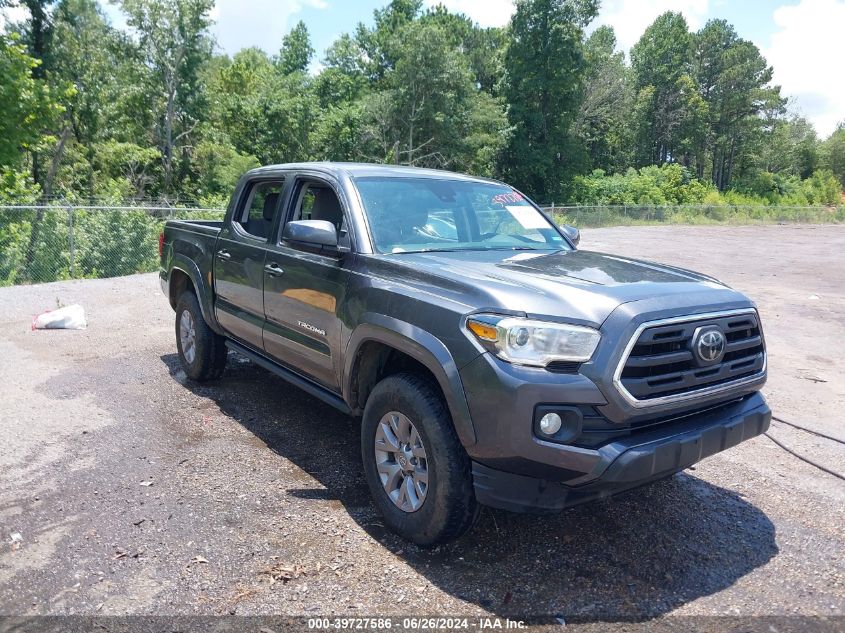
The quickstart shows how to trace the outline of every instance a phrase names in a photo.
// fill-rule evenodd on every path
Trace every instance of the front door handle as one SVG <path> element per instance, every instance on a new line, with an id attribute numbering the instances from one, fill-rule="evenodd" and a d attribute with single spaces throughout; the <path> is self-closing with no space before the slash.
<path id="1" fill-rule="evenodd" d="M 217 254 L 218 258 L 225 260 L 229 260 L 231 258 L 231 254 L 227 250 L 223 249 L 225 250 L 219 250 Z"/>
<path id="2" fill-rule="evenodd" d="M 280 276 L 284 274 L 284 270 L 275 263 L 272 263 L 265 266 L 264 269 L 268 275 L 276 277 Z"/>

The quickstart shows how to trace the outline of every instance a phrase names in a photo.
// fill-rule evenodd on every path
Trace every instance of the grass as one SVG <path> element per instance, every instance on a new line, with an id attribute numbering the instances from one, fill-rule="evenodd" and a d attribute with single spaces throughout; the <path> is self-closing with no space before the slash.
<path id="1" fill-rule="evenodd" d="M 597 227 L 674 224 L 695 225 L 739 225 L 793 223 L 824 224 L 845 222 L 845 206 L 832 207 L 740 206 L 725 206 L 684 205 L 659 207 L 627 206 L 578 206 L 556 207 L 546 209 L 557 223 L 585 227 Z"/>

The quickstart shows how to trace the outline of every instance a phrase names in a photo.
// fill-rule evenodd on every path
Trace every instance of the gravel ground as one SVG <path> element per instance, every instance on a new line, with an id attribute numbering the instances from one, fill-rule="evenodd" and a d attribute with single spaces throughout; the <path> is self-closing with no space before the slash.
<path id="1" fill-rule="evenodd" d="M 845 484 L 788 454 L 762 436 L 664 481 L 610 500 L 539 518 L 483 509 L 478 525 L 457 543 L 426 552 L 387 533 L 371 506 L 362 476 L 355 422 L 247 362 L 232 357 L 224 379 L 204 386 L 187 382 L 177 366 L 172 313 L 152 274 L 107 280 L 79 281 L 0 289 L 0 474 L 0 614 L 298 614 L 381 615 L 424 614 L 520 616 L 554 614 L 584 618 L 674 615 L 845 615 Z M 762 227 L 647 227 L 585 230 L 582 247 L 688 266 L 716 276 L 749 293 L 760 305 L 769 346 L 771 379 L 765 391 L 776 415 L 845 439 L 839 413 L 845 404 L 845 227 L 770 226 Z M 834 470 L 845 472 L 845 447 L 774 422 L 771 434 L 787 445 Z M 29 331 L 31 316 L 57 303 L 83 303 L 90 321 L 86 331 Z"/>

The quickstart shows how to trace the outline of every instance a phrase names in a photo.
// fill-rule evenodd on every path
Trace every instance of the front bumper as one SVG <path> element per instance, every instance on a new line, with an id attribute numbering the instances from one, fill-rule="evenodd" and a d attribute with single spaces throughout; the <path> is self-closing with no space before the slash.
<path id="1" fill-rule="evenodd" d="M 473 460 L 473 476 L 476 498 L 481 504 L 519 512 L 549 512 L 612 495 L 669 476 L 705 458 L 765 432 L 770 424 L 771 412 L 761 394 L 756 393 L 721 407 L 646 430 L 607 444 L 592 452 L 593 466 L 590 472 L 567 483 L 495 469 Z M 567 478 L 569 473 L 562 471 Z"/>

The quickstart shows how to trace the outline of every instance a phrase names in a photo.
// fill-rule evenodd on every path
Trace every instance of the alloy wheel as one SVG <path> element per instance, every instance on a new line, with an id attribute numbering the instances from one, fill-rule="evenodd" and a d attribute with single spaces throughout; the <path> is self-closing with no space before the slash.
<path id="1" fill-rule="evenodd" d="M 405 512 L 415 512 L 421 508 L 425 500 L 429 484 L 428 465 L 425 448 L 417 429 L 407 416 L 397 411 L 390 411 L 381 418 L 376 430 L 374 444 L 377 469 L 383 488 L 395 505 Z"/>
<path id="2" fill-rule="evenodd" d="M 184 358 L 189 365 L 193 364 L 196 354 L 196 333 L 194 320 L 190 310 L 184 310 L 181 314 L 179 331 L 180 341 Z"/>

